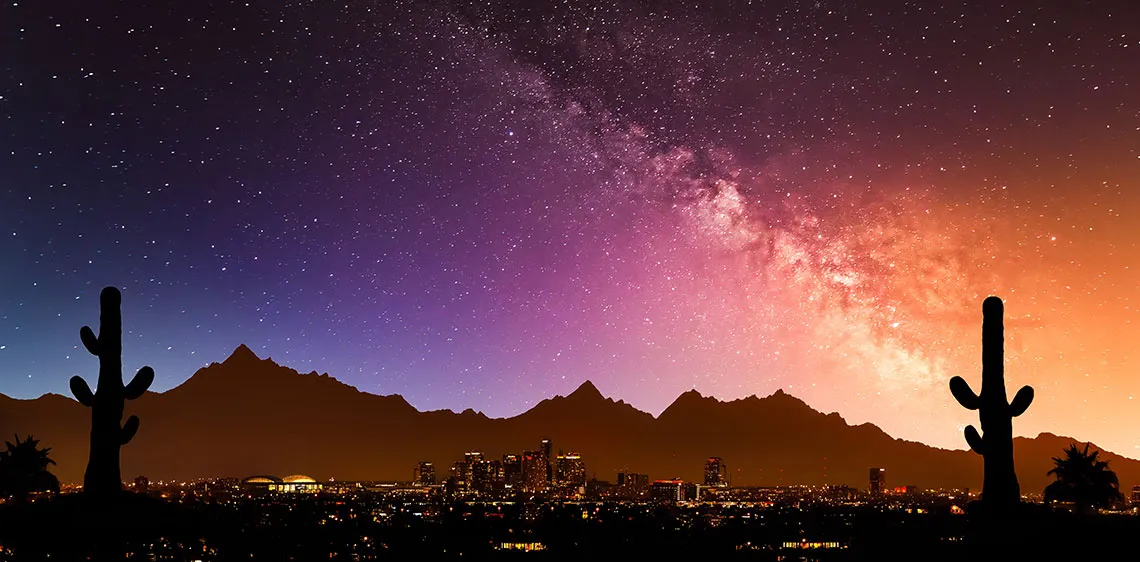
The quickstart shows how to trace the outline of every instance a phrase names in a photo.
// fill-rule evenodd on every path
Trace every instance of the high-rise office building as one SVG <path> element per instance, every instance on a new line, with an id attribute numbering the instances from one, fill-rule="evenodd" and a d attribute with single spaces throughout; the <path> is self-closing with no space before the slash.
<path id="1" fill-rule="evenodd" d="M 435 472 L 433 463 L 424 461 L 425 462 L 419 462 L 414 471 L 414 483 L 420 485 L 428 485 L 435 484 L 436 482 Z"/>
<path id="2" fill-rule="evenodd" d="M 555 483 L 560 486 L 571 487 L 580 487 L 585 485 L 587 477 L 585 464 L 580 455 L 576 453 L 559 454 L 555 463 Z"/>
<path id="3" fill-rule="evenodd" d="M 649 487 L 649 478 L 647 474 L 640 474 L 628 472 L 619 472 L 617 475 L 617 483 L 619 486 L 637 489 Z"/>
<path id="4" fill-rule="evenodd" d="M 530 491 L 544 490 L 547 486 L 547 479 L 549 463 L 547 458 L 543 455 L 542 451 L 527 451 L 523 453 L 521 460 L 521 474 L 520 483 L 523 488 Z"/>
<path id="5" fill-rule="evenodd" d="M 634 499 L 642 496 L 649 486 L 649 478 L 647 474 L 641 474 L 626 472 L 619 472 L 617 475 L 617 485 L 616 494 L 621 497 L 629 499 Z"/>
<path id="6" fill-rule="evenodd" d="M 690 500 L 695 493 L 695 486 L 686 483 L 681 480 L 660 480 L 654 482 L 650 487 L 650 495 L 655 502 L 667 503 L 671 503 Z"/>
<path id="7" fill-rule="evenodd" d="M 711 457 L 706 460 L 705 470 L 704 485 L 712 487 L 728 487 L 726 465 L 720 457 Z"/>
<path id="8" fill-rule="evenodd" d="M 454 485 L 460 489 L 465 489 L 470 486 L 471 471 L 470 464 L 462 460 L 460 461 L 456 461 L 452 466 L 449 480 L 454 483 Z"/>
<path id="9" fill-rule="evenodd" d="M 521 474 L 521 460 L 519 455 L 513 454 L 504 454 L 502 458 L 502 463 L 503 479 L 504 483 L 513 485 L 519 483 Z"/>
<path id="10" fill-rule="evenodd" d="M 459 478 L 470 488 L 473 487 L 475 478 L 475 471 L 483 461 L 484 457 L 483 453 L 478 451 L 472 451 L 464 454 L 462 473 Z"/>
<path id="11" fill-rule="evenodd" d="M 1135 485 L 1137 486 L 1133 486 L 1131 493 L 1131 501 L 1135 504 L 1140 503 L 1140 485 Z"/>
<path id="12" fill-rule="evenodd" d="M 869 469 L 869 491 L 872 493 L 881 493 L 887 491 L 886 468 L 875 467 Z"/>
<path id="13" fill-rule="evenodd" d="M 502 483 L 502 463 L 497 460 L 487 461 L 483 460 L 472 461 L 472 478 L 470 484 L 471 489 L 482 492 L 492 491 L 500 488 Z"/>
<path id="14" fill-rule="evenodd" d="M 554 474 L 554 464 L 553 466 L 554 459 L 552 453 L 552 441 L 549 439 L 543 439 L 541 442 L 540 452 L 546 458 L 546 471 L 547 471 L 545 480 L 548 485 L 552 483 Z"/>

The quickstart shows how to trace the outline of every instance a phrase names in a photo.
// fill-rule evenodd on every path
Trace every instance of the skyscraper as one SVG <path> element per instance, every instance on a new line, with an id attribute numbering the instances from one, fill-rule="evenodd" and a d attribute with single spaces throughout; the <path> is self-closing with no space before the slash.
<path id="1" fill-rule="evenodd" d="M 686 494 L 689 489 L 682 480 L 657 480 L 651 486 L 651 497 L 655 502 L 666 503 L 671 503 L 683 501 L 690 499 Z"/>
<path id="2" fill-rule="evenodd" d="M 727 468 L 723 461 L 720 457 L 711 457 L 706 460 L 704 483 L 706 486 L 715 487 L 727 487 Z"/>
<path id="3" fill-rule="evenodd" d="M 519 483 L 521 474 L 521 460 L 518 454 L 504 454 L 502 458 L 502 463 L 503 479 L 504 483 L 514 485 Z"/>
<path id="4" fill-rule="evenodd" d="M 531 491 L 545 490 L 547 486 L 547 479 L 549 463 L 547 458 L 543 455 L 542 451 L 527 451 L 523 453 L 521 461 L 521 484 L 524 489 Z"/>
<path id="5" fill-rule="evenodd" d="M 470 484 L 471 489 L 482 492 L 486 492 L 499 489 L 501 488 L 502 480 L 502 465 L 500 461 L 496 460 L 478 460 L 472 462 L 472 478 Z"/>
<path id="6" fill-rule="evenodd" d="M 434 467 L 433 463 L 424 461 L 418 464 L 414 471 L 414 483 L 420 485 L 428 485 L 435 484 L 436 482 Z"/>
<path id="7" fill-rule="evenodd" d="M 468 488 L 474 487 L 475 473 L 482 463 L 484 457 L 482 452 L 476 451 L 472 451 L 464 454 L 464 459 L 461 463 L 462 465 L 461 474 L 457 475 L 461 481 L 465 483 Z"/>
<path id="8" fill-rule="evenodd" d="M 553 466 L 552 445 L 552 441 L 549 439 L 543 439 L 541 442 L 541 447 L 540 449 L 543 456 L 546 460 L 546 474 L 545 481 L 548 485 L 552 483 L 554 474 Z"/>
<path id="9" fill-rule="evenodd" d="M 471 475 L 470 466 L 466 461 L 461 460 L 453 463 L 449 480 L 451 482 L 459 489 L 466 489 L 470 484 L 470 479 Z"/>
<path id="10" fill-rule="evenodd" d="M 869 491 L 872 493 L 881 493 L 887 490 L 886 472 L 885 468 L 874 467 L 869 469 Z"/>
<path id="11" fill-rule="evenodd" d="M 558 454 L 555 465 L 555 481 L 557 485 L 577 488 L 585 485 L 587 477 L 585 464 L 580 455 L 576 453 Z"/>
<path id="12" fill-rule="evenodd" d="M 649 487 L 649 478 L 648 474 L 641 474 L 629 472 L 619 472 L 617 475 L 617 485 L 636 489 L 641 488 Z"/>

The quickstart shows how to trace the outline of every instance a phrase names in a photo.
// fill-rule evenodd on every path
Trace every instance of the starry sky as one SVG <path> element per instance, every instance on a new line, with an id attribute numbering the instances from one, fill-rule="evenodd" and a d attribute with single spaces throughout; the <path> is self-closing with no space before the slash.
<path id="1" fill-rule="evenodd" d="M 23 398 L 66 391 L 70 375 L 96 376 L 97 362 L 80 347 L 78 327 L 98 323 L 98 291 L 111 284 L 124 291 L 124 369 L 153 365 L 156 391 L 170 389 L 241 344 L 301 371 L 324 371 L 369 393 L 400 393 L 419 409 L 472 408 L 494 416 L 512 415 L 590 379 L 606 394 L 655 414 L 688 388 L 726 400 L 784 389 L 853 423 L 871 421 L 897 437 L 965 449 L 961 428 L 976 417 L 953 402 L 946 381 L 958 373 L 979 388 L 981 300 L 994 293 L 1006 300 L 1007 386 L 1034 385 L 1038 400 L 1014 425 L 1020 435 L 1047 431 L 1088 439 L 1127 456 L 1140 457 L 1140 37 L 1132 1 L 868 0 L 668 2 L 633 0 L 434 2 L 56 2 L 8 0 L 0 15 L 0 393 Z"/>

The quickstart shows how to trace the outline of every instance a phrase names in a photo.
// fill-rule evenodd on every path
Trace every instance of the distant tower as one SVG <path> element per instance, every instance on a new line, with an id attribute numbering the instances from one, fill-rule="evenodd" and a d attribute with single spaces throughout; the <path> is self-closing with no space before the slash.
<path id="1" fill-rule="evenodd" d="M 547 485 L 552 484 L 554 479 L 554 459 L 552 451 L 552 441 L 549 439 L 542 439 L 540 450 L 542 455 L 546 460 L 546 474 L 545 481 Z"/>
<path id="2" fill-rule="evenodd" d="M 727 469 L 725 464 L 720 457 L 711 457 L 706 460 L 704 482 L 705 486 L 716 487 L 727 487 Z"/>
<path id="3" fill-rule="evenodd" d="M 884 492 L 887 489 L 886 472 L 885 468 L 874 467 L 869 470 L 869 491 L 876 494 Z"/>
<path id="4" fill-rule="evenodd" d="M 415 484 L 420 485 L 431 485 L 436 483 L 435 472 L 433 462 L 419 462 L 415 470 L 414 479 Z"/>

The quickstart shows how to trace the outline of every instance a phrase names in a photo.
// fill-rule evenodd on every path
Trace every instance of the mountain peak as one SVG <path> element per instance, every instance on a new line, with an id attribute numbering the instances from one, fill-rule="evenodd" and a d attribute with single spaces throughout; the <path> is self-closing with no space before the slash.
<path id="1" fill-rule="evenodd" d="M 762 400 L 772 400 L 778 402 L 785 402 L 807 405 L 803 400 L 793 395 L 786 392 L 780 387 L 771 394 Z"/>
<path id="2" fill-rule="evenodd" d="M 695 410 L 704 408 L 711 403 L 716 402 L 715 399 L 707 398 L 694 388 L 687 391 L 681 394 L 660 414 L 659 418 L 668 418 L 680 415 L 683 416 Z"/>
<path id="3" fill-rule="evenodd" d="M 586 380 L 573 392 L 567 398 L 589 399 L 591 400 L 604 399 L 604 397 L 596 387 L 590 380 Z"/>
<path id="4" fill-rule="evenodd" d="M 237 347 L 225 361 L 225 363 L 236 363 L 255 362 L 261 360 L 251 349 L 244 344 L 242 344 Z"/>

